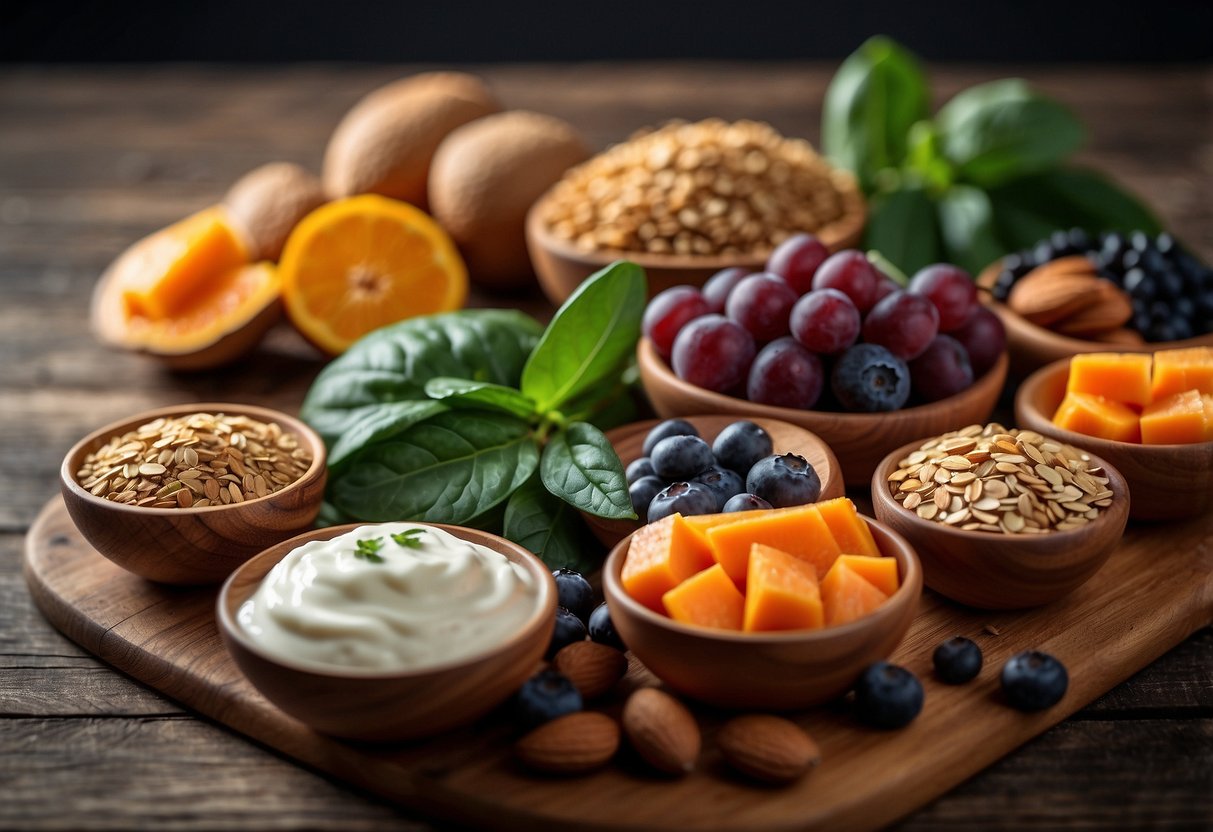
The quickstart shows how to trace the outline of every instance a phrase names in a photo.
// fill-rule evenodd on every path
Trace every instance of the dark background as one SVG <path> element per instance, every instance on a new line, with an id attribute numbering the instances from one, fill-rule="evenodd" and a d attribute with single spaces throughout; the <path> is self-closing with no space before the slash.
<path id="1" fill-rule="evenodd" d="M 888 33 L 931 61 L 996 62 L 1202 62 L 1213 59 L 1213 3 L 1203 0 L 1146 3 L 982 0 L 878 0 L 874 1 L 708 0 L 675 3 L 662 0 L 599 0 L 464 2 L 381 2 L 329 0 L 157 0 L 54 2 L 0 1 L 0 62 L 218 61 L 260 63 L 286 61 L 492 62 L 634 59 L 839 59 L 872 33 Z"/>

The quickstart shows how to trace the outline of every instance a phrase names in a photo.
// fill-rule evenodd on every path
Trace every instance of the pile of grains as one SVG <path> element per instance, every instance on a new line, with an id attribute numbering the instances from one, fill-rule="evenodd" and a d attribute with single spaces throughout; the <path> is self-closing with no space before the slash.
<path id="1" fill-rule="evenodd" d="M 993 422 L 985 426 L 974 425 L 931 439 L 898 463 L 898 469 L 887 478 L 892 495 L 906 508 L 924 519 L 971 530 L 1017 534 L 1037 534 L 1078 528 L 1095 519 L 1114 499 L 1106 478 L 1085 453 L 1031 431 L 1008 429 Z"/>
<path id="2" fill-rule="evenodd" d="M 86 457 L 75 478 L 95 496 L 125 504 L 158 508 L 185 508 L 228 504 L 267 496 L 300 479 L 310 466 L 313 458 L 294 433 L 285 432 L 277 423 L 265 423 L 245 416 L 201 413 L 157 419 L 114 438 Z"/>
<path id="3" fill-rule="evenodd" d="M 846 218 L 855 221 L 863 205 L 852 175 L 831 168 L 805 141 L 785 138 L 768 125 L 744 120 L 731 124 L 715 119 L 694 123 L 673 123 L 619 144 L 568 172 L 552 191 L 542 218 L 554 235 L 585 251 L 608 250 L 688 255 L 765 254 L 795 232 L 815 232 Z"/>

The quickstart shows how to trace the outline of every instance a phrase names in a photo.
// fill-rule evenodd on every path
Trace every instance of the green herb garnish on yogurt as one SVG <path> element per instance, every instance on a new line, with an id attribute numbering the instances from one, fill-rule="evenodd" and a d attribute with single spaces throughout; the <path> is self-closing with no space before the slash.
<path id="1" fill-rule="evenodd" d="M 394 533 L 390 535 L 394 542 L 403 547 L 415 549 L 421 548 L 421 542 L 417 537 L 427 530 L 419 528 L 413 528 L 400 533 Z"/>
<path id="2" fill-rule="evenodd" d="M 384 563 L 383 557 L 378 554 L 383 545 L 383 537 L 378 538 L 362 539 L 356 540 L 356 549 L 354 553 L 354 557 L 374 563 Z"/>

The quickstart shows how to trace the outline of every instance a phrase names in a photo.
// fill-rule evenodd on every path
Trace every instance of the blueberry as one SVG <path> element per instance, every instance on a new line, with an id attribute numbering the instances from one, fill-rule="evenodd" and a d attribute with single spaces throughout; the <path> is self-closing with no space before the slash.
<path id="1" fill-rule="evenodd" d="M 692 481 L 704 485 L 715 495 L 717 502 L 716 511 L 720 511 L 725 503 L 734 496 L 741 493 L 745 490 L 745 484 L 739 474 L 733 470 L 714 466 L 693 477 Z"/>
<path id="2" fill-rule="evenodd" d="M 1092 247 L 1092 242 L 1089 235 L 1083 228 L 1073 227 L 1067 233 L 1067 237 L 1070 245 L 1076 252 L 1088 252 Z"/>
<path id="3" fill-rule="evenodd" d="M 724 505 L 720 511 L 727 513 L 747 511 L 772 508 L 771 504 L 761 498 L 749 493 L 741 493 L 730 498 Z"/>
<path id="4" fill-rule="evenodd" d="M 1000 679 L 1003 692 L 1009 704 L 1022 711 L 1035 711 L 1047 708 L 1061 700 L 1068 688 L 1068 675 L 1064 665 L 1051 655 L 1038 651 L 1026 651 L 1017 654 L 1007 661 L 1002 670 Z"/>
<path id="5" fill-rule="evenodd" d="M 1165 340 L 1184 340 L 1192 337 L 1196 334 L 1194 328 L 1187 318 L 1175 317 L 1170 321 L 1171 333 L 1172 337 Z"/>
<path id="6" fill-rule="evenodd" d="M 1068 232 L 1064 230 L 1057 230 L 1050 235 L 1049 242 L 1057 256 L 1063 256 L 1075 253 L 1075 249 L 1070 240 Z"/>
<path id="7" fill-rule="evenodd" d="M 627 466 L 625 473 L 627 483 L 631 485 L 641 478 L 649 476 L 655 476 L 651 461 L 649 457 L 645 456 L 636 459 Z"/>
<path id="8" fill-rule="evenodd" d="M 621 651 L 626 651 L 626 647 L 618 633 L 612 621 L 607 603 L 603 601 L 590 615 L 588 631 L 590 639 L 595 642 L 616 648 Z"/>
<path id="9" fill-rule="evenodd" d="M 1032 253 L 1034 258 L 1038 264 L 1044 264 L 1052 261 L 1056 256 L 1051 243 L 1046 240 L 1039 243 L 1035 246 Z"/>
<path id="10" fill-rule="evenodd" d="M 633 508 L 639 519 L 643 523 L 651 522 L 648 516 L 649 506 L 656 495 L 666 488 L 666 482 L 655 476 L 644 476 L 629 486 L 629 493 Z"/>
<path id="11" fill-rule="evenodd" d="M 886 729 L 897 729 L 908 725 L 921 711 L 924 699 L 924 691 L 918 678 L 906 668 L 880 661 L 869 665 L 860 677 L 855 689 L 856 714 L 861 721 L 874 727 Z"/>
<path id="12" fill-rule="evenodd" d="M 692 436 L 698 436 L 698 430 L 688 421 L 681 419 L 671 419 L 662 422 L 656 426 L 647 434 L 642 446 L 642 453 L 646 456 L 650 456 L 655 445 L 663 439 L 673 436 L 685 435 Z"/>
<path id="13" fill-rule="evenodd" d="M 550 659 L 561 649 L 569 644 L 583 641 L 586 637 L 586 626 L 577 615 L 563 607 L 557 607 L 553 635 L 546 652 L 545 657 Z"/>
<path id="14" fill-rule="evenodd" d="M 1153 247 L 1153 242 L 1145 232 L 1138 230 L 1132 232 L 1129 238 L 1130 245 L 1137 251 L 1144 252 Z"/>
<path id="15" fill-rule="evenodd" d="M 1156 292 L 1156 285 L 1154 279 L 1148 276 L 1142 268 L 1134 268 L 1126 272 L 1124 276 L 1123 287 L 1134 299 L 1152 300 Z"/>
<path id="16" fill-rule="evenodd" d="M 711 445 L 718 464 L 744 476 L 757 461 L 771 454 L 773 450 L 772 440 L 763 428 L 751 421 L 739 421 L 726 426 L 718 435 Z"/>
<path id="17" fill-rule="evenodd" d="M 656 495 L 650 503 L 647 513 L 648 522 L 652 523 L 672 514 L 677 513 L 687 516 L 716 513 L 717 509 L 717 496 L 703 484 L 682 481 L 671 484 Z"/>
<path id="18" fill-rule="evenodd" d="M 1159 294 L 1164 297 L 1171 299 L 1177 299 L 1183 296 L 1187 288 L 1183 278 L 1176 270 L 1167 270 L 1159 274 L 1157 278 L 1157 282 L 1159 286 Z"/>
<path id="19" fill-rule="evenodd" d="M 713 466 L 715 460 L 710 447 L 704 440 L 696 436 L 680 435 L 661 439 L 653 448 L 650 458 L 656 475 L 668 481 L 689 479 Z"/>
<path id="20" fill-rule="evenodd" d="M 569 678 L 554 670 L 546 670 L 536 674 L 521 685 L 515 696 L 514 703 L 518 718 L 525 728 L 529 729 L 568 714 L 580 711 L 583 704 L 581 695 Z"/>
<path id="21" fill-rule="evenodd" d="M 573 570 L 565 568 L 560 568 L 552 571 L 557 591 L 557 604 L 576 615 L 582 622 L 586 622 L 594 606 L 594 594 L 591 586 L 584 576 Z"/>
<path id="22" fill-rule="evenodd" d="M 1155 247 L 1161 254 L 1169 256 L 1177 249 L 1177 245 L 1173 236 L 1166 232 L 1161 232 L 1155 239 Z"/>
<path id="23" fill-rule="evenodd" d="M 976 677 L 982 667 L 983 657 L 980 647 L 968 638 L 958 636 L 947 640 L 938 645 L 933 654 L 933 662 L 936 674 L 940 680 L 948 684 L 962 684 Z"/>
<path id="24" fill-rule="evenodd" d="M 820 497 L 821 484 L 818 474 L 805 458 L 792 453 L 773 455 L 757 462 L 749 471 L 746 481 L 746 491 L 769 503 L 772 507 L 781 508 L 815 502 Z"/>
<path id="25" fill-rule="evenodd" d="M 860 343 L 848 348 L 836 363 L 831 374 L 831 389 L 844 408 L 851 411 L 872 412 L 897 410 L 905 404 L 910 394 L 910 372 L 906 363 L 878 344 Z"/>

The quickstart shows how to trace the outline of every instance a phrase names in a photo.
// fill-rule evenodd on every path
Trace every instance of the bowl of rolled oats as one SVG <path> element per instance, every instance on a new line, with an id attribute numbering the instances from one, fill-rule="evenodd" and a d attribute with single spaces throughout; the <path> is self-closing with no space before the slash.
<path id="1" fill-rule="evenodd" d="M 760 272 L 770 252 L 793 233 L 813 233 L 833 251 L 859 245 L 866 217 L 865 201 L 852 174 L 831 167 L 805 140 L 785 138 L 768 125 L 759 122 L 711 119 L 693 123 L 674 122 L 636 135 L 572 169 L 533 206 L 527 217 L 527 245 L 541 286 L 552 302 L 562 303 L 586 277 L 614 261 L 626 258 L 647 269 L 650 295 L 679 284 L 702 285 L 713 273 L 736 266 Z"/>
<path id="2" fill-rule="evenodd" d="M 60 469 L 61 491 L 71 518 L 82 535 L 98 552 L 128 571 L 157 582 L 191 585 L 220 583 L 239 565 L 265 548 L 311 528 L 322 504 L 326 478 L 325 449 L 321 438 L 302 422 L 281 412 L 249 405 L 208 403 L 171 406 L 141 413 L 91 432 L 68 451 Z"/>
<path id="3" fill-rule="evenodd" d="M 1129 489 L 1122 475 L 1105 461 L 1088 452 L 1039 433 L 992 424 L 971 426 L 901 447 L 885 457 L 872 476 L 872 500 L 876 518 L 907 538 L 920 555 L 926 586 L 954 600 L 982 609 L 1017 609 L 1047 604 L 1075 590 L 1100 568 L 1120 540 L 1129 515 Z"/>

